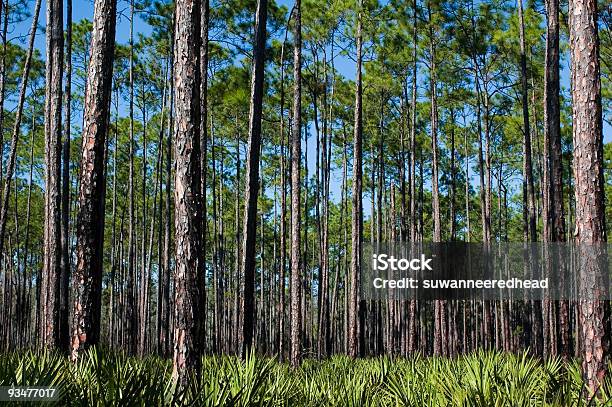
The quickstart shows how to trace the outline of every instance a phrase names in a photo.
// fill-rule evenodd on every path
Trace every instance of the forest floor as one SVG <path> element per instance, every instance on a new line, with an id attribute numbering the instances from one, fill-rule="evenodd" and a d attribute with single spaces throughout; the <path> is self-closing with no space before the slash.
<path id="1" fill-rule="evenodd" d="M 249 357 L 244 361 L 232 356 L 203 357 L 200 379 L 194 377 L 187 389 L 179 392 L 172 386 L 171 361 L 157 357 L 131 358 L 121 353 L 99 350 L 90 350 L 75 364 L 59 353 L 43 351 L 27 351 L 0 355 L 0 386 L 52 386 L 58 389 L 56 405 L 147 405 L 256 406 L 513 406 L 550 406 L 609 405 L 612 401 L 612 381 L 608 380 L 602 388 L 600 399 L 589 403 L 581 396 L 583 388 L 578 361 L 566 362 L 556 358 L 544 362 L 524 354 L 516 355 L 491 352 L 479 352 L 453 359 L 439 358 L 394 358 L 382 357 L 353 360 L 345 356 L 337 356 L 321 361 L 308 359 L 296 370 L 271 358 Z"/>

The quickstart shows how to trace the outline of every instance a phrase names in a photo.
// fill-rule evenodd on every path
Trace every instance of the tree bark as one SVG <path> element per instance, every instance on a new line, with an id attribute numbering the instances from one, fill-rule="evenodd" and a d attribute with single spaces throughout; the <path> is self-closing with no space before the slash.
<path id="1" fill-rule="evenodd" d="M 294 78 L 293 112 L 291 154 L 291 241 L 292 245 L 291 254 L 291 323 L 290 334 L 291 338 L 290 363 L 294 368 L 299 365 L 301 357 L 301 339 L 302 323 L 301 294 L 302 283 L 300 255 L 301 239 L 300 198 L 301 140 L 301 49 L 302 45 L 301 20 L 301 0 L 296 0 L 294 12 Z"/>
<path id="2" fill-rule="evenodd" d="M 97 344 L 100 336 L 103 249 L 104 235 L 105 193 L 106 186 L 105 173 L 105 150 L 110 114 L 112 71 L 115 43 L 116 0 L 95 0 L 93 30 L 97 35 L 92 36 L 90 61 L 88 69 L 88 80 L 84 112 L 84 126 L 82 150 L 78 214 L 77 221 L 77 264 L 73 279 L 74 300 L 73 307 L 73 321 L 71 339 L 71 359 L 76 360 L 85 347 Z"/>
<path id="3" fill-rule="evenodd" d="M 255 31 L 254 54 L 252 70 L 249 121 L 249 134 L 248 153 L 246 165 L 245 212 L 243 235 L 243 255 L 242 266 L 244 302 L 241 315 L 242 323 L 242 352 L 243 358 L 250 350 L 252 345 L 253 333 L 255 269 L 256 261 L 255 257 L 257 224 L 257 203 L 259 188 L 259 167 L 261 140 L 261 127 L 263 96 L 267 11 L 267 0 L 258 0 L 255 19 Z"/>
<path id="4" fill-rule="evenodd" d="M 134 1 L 130 0 L 130 38 L 129 42 L 130 46 L 129 59 L 129 166 L 128 193 L 129 205 L 128 258 L 127 295 L 127 322 L 129 329 L 129 336 L 128 353 L 135 354 L 137 349 L 138 333 L 138 314 L 136 308 L 136 297 L 135 250 L 134 230 L 136 222 L 134 200 L 134 71 L 134 55 L 133 31 L 134 9 Z"/>
<path id="5" fill-rule="evenodd" d="M 61 193 L 60 189 L 61 171 L 61 119 L 63 55 L 63 8 L 61 0 L 49 0 L 47 4 L 47 16 L 46 45 L 47 49 L 45 111 L 45 196 L 43 258 L 43 268 L 41 286 L 41 294 L 42 316 L 39 327 L 41 334 L 41 346 L 52 346 L 58 343 L 58 295 L 60 271 L 61 246 L 60 237 L 60 215 Z"/>
<path id="6" fill-rule="evenodd" d="M 609 303 L 605 300 L 603 279 L 606 272 L 606 264 L 598 258 L 601 253 L 601 247 L 606 241 L 604 193 L 602 116 L 599 47 L 597 19 L 597 2 L 593 0 L 571 0 L 569 4 L 570 57 L 571 61 L 573 136 L 574 153 L 573 166 L 575 181 L 575 210 L 576 228 L 574 233 L 580 257 L 579 268 L 581 297 L 578 305 L 580 309 L 580 337 L 583 379 L 590 392 L 597 392 L 606 374 L 609 344 Z"/>
<path id="7" fill-rule="evenodd" d="M 10 188 L 16 163 L 17 149 L 21 126 L 21 120 L 23 112 L 29 75 L 32 63 L 32 59 L 39 14 L 41 6 L 41 1 L 37 0 L 34 10 L 28 46 L 28 50 L 22 74 L 20 91 L 17 105 L 9 155 L 8 165 L 6 171 L 6 176 L 2 193 L 2 200 L 0 208 L 0 257 L 4 251 L 4 237 L 5 239 L 10 193 Z M 2 262 L 0 258 L 0 272 L 1 270 Z"/>
<path id="8" fill-rule="evenodd" d="M 280 249 L 279 281 L 278 340 L 278 350 L 280 361 L 284 360 L 285 356 L 285 330 L 286 286 L 285 282 L 286 278 L 286 255 L 287 251 L 286 244 L 286 237 L 287 221 L 286 216 L 287 202 L 287 195 L 286 190 L 287 179 L 285 144 L 286 140 L 284 126 L 285 90 L 284 86 L 285 76 L 284 56 L 287 39 L 289 20 L 285 32 L 285 37 L 281 47 L 280 62 L 280 123 L 279 127 L 280 149 L 281 194 L 280 235 Z"/>
<path id="9" fill-rule="evenodd" d="M 180 0 L 176 2 L 175 17 L 174 60 L 175 122 L 174 130 L 176 171 L 175 176 L 175 261 L 174 282 L 175 286 L 174 305 L 174 347 L 172 379 L 181 389 L 187 385 L 191 372 L 197 374 L 203 347 L 203 338 L 198 336 L 196 319 L 201 316 L 200 302 L 201 290 L 197 279 L 199 271 L 203 264 L 201 245 L 201 189 L 200 123 L 200 65 L 199 61 L 200 29 L 200 2 L 196 0 Z"/>
<path id="10" fill-rule="evenodd" d="M 26 293 L 27 299 L 25 302 L 25 308 L 27 311 L 25 317 L 25 329 L 24 333 L 31 339 L 26 340 L 28 344 L 34 343 L 32 335 L 29 329 L 31 325 L 31 316 L 34 315 L 30 312 L 31 298 L 32 298 L 31 291 L 33 274 L 32 270 L 28 276 L 28 270 L 30 250 L 31 210 L 32 187 L 34 160 L 34 138 L 36 126 L 35 119 L 35 110 L 32 106 L 32 124 L 30 138 L 29 169 L 28 184 L 26 218 L 26 226 L 24 248 L 24 277 L 28 279 L 27 289 Z M 35 15 L 37 20 L 40 3 L 35 9 Z"/>
<path id="11" fill-rule="evenodd" d="M 412 55 L 413 59 L 412 72 L 412 87 L 411 110 L 410 143 L 410 166 L 409 170 L 410 196 L 410 241 L 415 242 L 417 235 L 416 205 L 417 207 L 416 196 L 416 125 L 417 113 L 416 109 L 417 97 L 417 65 L 418 37 L 417 24 L 418 20 L 417 13 L 417 0 L 413 0 L 413 46 Z"/>
<path id="12" fill-rule="evenodd" d="M 174 117 L 172 113 L 174 110 L 174 81 L 172 76 L 170 79 L 170 90 L 169 122 L 168 131 L 166 139 L 165 182 L 165 189 L 164 210 L 165 214 L 164 221 L 163 265 L 164 274 L 162 300 L 162 327 L 160 331 L 161 352 L 164 356 L 169 354 L 170 348 L 171 324 L 172 314 L 170 302 L 171 270 L 170 272 L 171 229 L 172 214 L 171 209 L 172 165 L 172 137 L 174 133 Z M 174 67 L 174 55 L 172 51 L 170 67 Z M 173 28 L 171 44 L 174 42 L 174 28 Z"/>
<path id="13" fill-rule="evenodd" d="M 354 358 L 358 355 L 360 345 L 359 336 L 364 327 L 360 328 L 358 322 L 359 315 L 358 305 L 361 309 L 359 298 L 359 280 L 361 265 L 361 254 L 363 234 L 362 189 L 362 133 L 363 129 L 362 118 L 362 11 L 362 4 L 360 0 L 357 11 L 356 44 L 356 64 L 354 128 L 353 151 L 353 177 L 352 210 L 351 253 L 351 264 L 349 288 L 348 315 L 348 354 Z"/>
<path id="14" fill-rule="evenodd" d="M 428 2 L 428 8 L 430 28 L 430 76 L 431 119 L 432 172 L 432 195 L 433 217 L 433 242 L 441 242 L 441 227 L 440 204 L 438 182 L 438 148 L 437 144 L 438 130 L 438 112 L 437 101 L 436 70 L 436 47 L 434 37 L 434 32 L 432 19 L 431 4 Z"/>
<path id="15" fill-rule="evenodd" d="M 456 159 L 455 136 L 455 112 L 451 107 L 450 113 L 451 127 L 449 136 L 450 138 L 450 172 L 451 184 L 449 209 L 450 217 L 450 240 L 455 242 L 456 238 L 456 174 Z M 465 216 L 469 216 L 469 212 L 468 214 Z"/>
<path id="16" fill-rule="evenodd" d="M 146 327 L 148 323 L 146 316 L 146 310 L 148 306 L 148 271 L 146 267 L 148 259 L 146 250 L 147 234 L 147 214 L 148 210 L 147 197 L 147 158 L 148 142 L 147 137 L 146 92 L 144 86 L 145 77 L 141 70 L 141 104 L 142 124 L 143 128 L 142 133 L 142 174 L 141 195 L 142 213 L 141 242 L 140 281 L 139 285 L 138 316 L 137 347 L 137 353 L 139 357 L 143 357 L 145 353 L 145 343 Z"/>
<path id="17" fill-rule="evenodd" d="M 72 69 L 72 0 L 66 0 L 66 53 L 65 57 L 66 63 L 65 68 L 66 74 L 65 95 L 65 110 L 64 133 L 63 148 L 62 187 L 62 193 L 61 220 L 62 224 L 61 237 L 61 255 L 59 291 L 59 341 L 61 349 L 68 352 L 69 348 L 69 295 L 70 261 L 69 221 L 70 205 L 70 159 L 71 115 L 71 91 Z"/>
<path id="18" fill-rule="evenodd" d="M 436 46 L 434 38 L 435 33 L 434 31 L 432 17 L 431 2 L 428 2 L 429 25 L 430 65 L 429 75 L 430 85 L 431 117 L 431 136 L 432 158 L 432 196 L 433 218 L 433 242 L 442 242 L 441 229 L 440 200 L 439 196 L 438 177 L 438 117 L 437 96 L 436 73 Z M 434 303 L 434 356 L 446 355 L 445 351 L 447 339 L 445 333 L 446 329 L 445 312 L 446 303 L 442 300 L 436 300 Z"/>
<path id="19" fill-rule="evenodd" d="M 207 177 L 208 163 L 207 159 L 208 129 L 207 123 L 208 115 L 208 71 L 209 49 L 209 17 L 210 13 L 209 0 L 202 0 L 202 10 L 200 32 L 201 41 L 200 48 L 200 140 L 201 166 L 201 185 L 200 189 L 202 198 L 202 243 L 201 247 L 202 251 L 202 266 L 198 271 L 197 284 L 199 284 L 201 292 L 200 301 L 200 307 L 203 311 L 197 321 L 198 325 L 198 335 L 205 336 L 206 318 L 206 265 L 207 213 Z"/>
<path id="20" fill-rule="evenodd" d="M 523 163 L 527 197 L 526 201 L 528 221 L 527 228 L 529 241 L 535 242 L 537 239 L 535 205 L 535 196 L 532 163 L 532 155 L 528 99 L 527 70 L 526 48 L 525 41 L 522 0 L 518 0 L 519 27 L 521 56 L 520 54 L 521 84 L 522 110 L 523 116 L 524 150 Z"/>
<path id="21" fill-rule="evenodd" d="M 7 37 L 9 16 L 8 1 L 0 0 L 0 6 L 3 10 L 4 19 L 0 18 L 2 22 L 2 53 L 0 57 L 0 129 L 4 129 L 4 117 L 5 111 L 4 106 L 6 90 L 6 82 L 7 74 L 6 69 L 7 43 Z M 4 174 L 3 169 L 4 162 L 0 158 L 0 185 Z M 0 132 L 0 150 L 3 150 L 4 143 L 3 132 Z"/>
<path id="22" fill-rule="evenodd" d="M 560 127 L 560 104 L 559 97 L 560 91 L 559 66 L 559 0 L 546 0 L 547 27 L 546 38 L 544 109 L 544 129 L 549 159 L 548 168 L 549 179 L 547 183 L 548 187 L 548 216 L 545 221 L 549 224 L 550 237 L 551 241 L 565 242 L 566 238 L 563 193 L 563 170 Z M 569 318 L 569 305 L 567 301 L 560 301 L 559 306 L 559 321 L 560 353 L 568 357 L 571 353 Z"/>

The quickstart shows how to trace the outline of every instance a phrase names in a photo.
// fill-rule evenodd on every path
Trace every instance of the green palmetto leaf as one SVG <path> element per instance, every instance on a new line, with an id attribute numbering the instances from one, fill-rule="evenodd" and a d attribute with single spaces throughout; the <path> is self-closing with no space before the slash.
<path id="1" fill-rule="evenodd" d="M 345 356 L 336 356 L 323 360 L 307 359 L 296 369 L 272 359 L 249 354 L 244 360 L 233 356 L 207 356 L 203 358 L 201 371 L 191 373 L 189 385 L 179 391 L 172 382 L 170 361 L 154 356 L 143 358 L 128 357 L 124 353 L 94 347 L 83 354 L 77 363 L 72 363 L 62 354 L 48 350 L 33 350 L 0 355 L 0 386 L 53 386 L 59 389 L 60 400 L 55 404 L 80 406 L 99 405 L 160 406 L 167 405 L 196 406 L 424 406 L 497 406 L 501 407 L 540 406 L 612 406 L 612 380 L 607 377 L 599 390 L 598 397 L 586 397 L 579 361 L 566 361 L 554 357 L 544 361 L 522 353 L 517 355 L 482 351 L 455 358 L 420 357 L 398 358 L 381 357 L 355 360 Z"/>

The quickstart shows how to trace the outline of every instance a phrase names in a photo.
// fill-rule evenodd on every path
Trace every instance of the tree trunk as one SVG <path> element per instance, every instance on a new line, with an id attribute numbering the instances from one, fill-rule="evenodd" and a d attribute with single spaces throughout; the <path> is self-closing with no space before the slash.
<path id="1" fill-rule="evenodd" d="M 570 45 L 573 112 L 573 135 L 574 155 L 573 166 L 575 177 L 576 225 L 575 236 L 580 258 L 579 269 L 581 298 L 579 302 L 580 312 L 580 336 L 583 378 L 590 392 L 596 392 L 603 382 L 607 369 L 609 342 L 609 305 L 603 292 L 606 264 L 601 262 L 602 247 L 606 241 L 604 194 L 602 114 L 599 51 L 597 17 L 597 2 L 593 0 L 572 0 L 569 5 L 570 25 Z"/>
<path id="2" fill-rule="evenodd" d="M 529 241 L 535 242 L 537 239 L 535 207 L 535 198 L 532 163 L 532 155 L 528 100 L 527 69 L 524 28 L 522 0 L 518 0 L 520 45 L 521 53 L 520 58 L 521 80 L 522 111 L 523 115 L 524 149 L 524 174 L 526 185 L 527 198 L 528 234 Z"/>
<path id="3" fill-rule="evenodd" d="M 115 111 L 114 134 L 113 169 L 113 178 L 112 182 L 113 186 L 112 199 L 112 226 L 111 249 L 110 284 L 109 307 L 109 343 L 111 346 L 115 345 L 114 331 L 118 326 L 115 322 L 118 313 L 115 295 L 116 287 L 115 289 L 117 268 L 117 198 L 117 177 L 118 173 L 117 169 L 118 145 L 118 137 L 119 131 L 118 127 L 119 113 L 119 90 L 117 86 L 115 89 Z"/>
<path id="4" fill-rule="evenodd" d="M 2 201 L 0 204 L 0 271 L 2 265 L 1 256 L 3 251 L 7 220 L 10 192 L 10 188 L 16 162 L 17 148 L 21 126 L 21 120 L 23 112 L 30 69 L 31 69 L 35 37 L 39 14 L 41 6 L 41 1 L 37 0 L 34 11 L 28 46 L 28 50 L 22 74 L 20 91 L 15 114 L 15 119 L 11 141 L 8 164 L 6 171 L 6 177 L 2 191 Z"/>
<path id="5" fill-rule="evenodd" d="M 416 209 L 416 136 L 416 125 L 417 113 L 416 109 L 417 97 L 417 54 L 418 50 L 417 13 L 417 0 L 413 0 L 413 49 L 412 55 L 413 59 L 412 74 L 412 88 L 411 111 L 410 142 L 410 167 L 409 171 L 410 179 L 410 228 L 410 241 L 413 242 L 416 240 L 417 232 Z"/>
<path id="6" fill-rule="evenodd" d="M 139 289 L 138 314 L 137 351 L 138 356 L 143 357 L 145 352 L 145 344 L 146 326 L 148 322 L 146 318 L 146 311 L 148 299 L 148 274 L 146 266 L 148 258 L 146 250 L 147 234 L 147 214 L 148 210 L 147 199 L 147 151 L 148 147 L 147 132 L 146 97 L 144 86 L 144 76 L 141 72 L 141 107 L 143 131 L 142 132 L 142 170 L 141 201 L 142 207 L 141 252 L 140 277 Z"/>
<path id="7" fill-rule="evenodd" d="M 433 217 L 433 242 L 441 242 L 441 225 L 440 206 L 438 182 L 438 148 L 437 144 L 438 130 L 438 118 L 436 76 L 436 47 L 434 39 L 434 33 L 431 10 L 431 4 L 428 3 L 428 8 L 430 28 L 430 79 L 431 117 L 432 173 L 432 195 Z"/>
<path id="8" fill-rule="evenodd" d="M 290 334 L 291 338 L 290 363 L 294 368 L 299 365 L 301 357 L 301 334 L 302 328 L 301 311 L 301 294 L 302 282 L 300 258 L 301 236 L 300 199 L 301 139 L 301 49 L 302 45 L 301 20 L 301 0 L 296 0 L 294 14 L 294 82 L 292 135 L 291 140 L 291 239 L 292 246 L 291 253 L 291 323 Z"/>
<path id="9" fill-rule="evenodd" d="M 30 317 L 32 314 L 30 313 L 31 297 L 32 299 L 31 291 L 33 274 L 32 270 L 28 276 L 28 270 L 30 249 L 31 209 L 32 185 L 34 161 L 34 138 L 36 126 L 35 117 L 35 111 L 32 106 L 32 124 L 30 138 L 29 170 L 27 199 L 25 240 L 24 245 L 24 263 L 23 267 L 24 273 L 24 277 L 28 279 L 27 289 L 26 293 L 27 299 L 25 302 L 25 308 L 27 311 L 25 317 L 25 330 L 24 332 L 27 336 L 29 338 L 26 343 L 30 345 L 34 343 L 32 335 L 30 331 L 31 322 Z M 35 9 L 35 12 L 40 10 L 40 3 Z"/>
<path id="10" fill-rule="evenodd" d="M 0 0 L 0 8 L 3 8 L 4 13 L 4 17 L 3 21 L 0 14 L 0 19 L 2 22 L 2 52 L 0 58 L 0 129 L 4 129 L 4 106 L 6 90 L 7 66 L 6 68 L 7 45 L 7 37 L 9 16 L 8 1 Z M 0 159 L 0 185 L 4 174 L 3 169 L 4 164 L 2 159 Z M 4 143 L 3 132 L 0 130 L 0 150 L 3 150 Z"/>
<path id="11" fill-rule="evenodd" d="M 354 358 L 358 355 L 360 344 L 359 337 L 363 332 L 363 327 L 358 325 L 358 316 L 360 322 L 362 312 L 357 309 L 362 307 L 359 301 L 359 280 L 361 265 L 361 253 L 363 233 L 362 189 L 362 89 L 362 4 L 359 0 L 357 13 L 356 42 L 356 50 L 357 56 L 356 61 L 355 100 L 354 125 L 353 156 L 354 156 L 353 165 L 352 219 L 351 246 L 351 267 L 349 287 L 348 316 L 348 354 Z"/>
<path id="12" fill-rule="evenodd" d="M 41 346 L 54 346 L 57 342 L 58 295 L 59 284 L 61 251 L 60 232 L 60 213 L 61 195 L 60 191 L 61 169 L 61 119 L 63 55 L 63 8 L 61 0 L 52 0 L 47 2 L 47 17 L 46 44 L 47 50 L 45 110 L 45 214 L 43 252 L 43 267 L 41 289 L 42 318 L 40 322 Z"/>
<path id="13" fill-rule="evenodd" d="M 133 51 L 134 47 L 133 38 L 134 1 L 130 0 L 130 37 L 129 42 L 130 46 L 129 59 L 129 177 L 128 181 L 129 207 L 128 257 L 127 300 L 127 322 L 129 329 L 129 336 L 128 353 L 135 354 L 137 347 L 138 332 L 137 327 L 138 323 L 137 319 L 136 298 L 135 251 L 134 230 L 136 222 L 134 200 L 134 71 L 134 58 Z"/>
<path id="14" fill-rule="evenodd" d="M 204 339 L 198 336 L 196 319 L 202 315 L 200 304 L 201 288 L 198 284 L 198 273 L 203 264 L 201 245 L 201 216 L 200 127 L 200 71 L 199 56 L 200 34 L 200 1 L 181 0 L 176 2 L 175 19 L 174 59 L 175 125 L 174 130 L 176 170 L 175 177 L 175 260 L 176 268 L 174 274 L 175 293 L 174 298 L 174 330 L 173 381 L 183 388 L 187 385 L 191 373 L 198 372 Z"/>
<path id="15" fill-rule="evenodd" d="M 414 0 L 412 5 L 413 11 L 413 20 L 412 35 L 413 44 L 412 55 L 413 59 L 412 72 L 411 120 L 410 131 L 410 164 L 409 171 L 410 223 L 410 241 L 413 245 L 417 238 L 417 219 L 416 164 L 416 136 L 417 110 L 417 66 L 418 62 L 417 58 L 418 52 L 418 15 L 417 0 Z M 417 324 L 416 315 L 417 305 L 416 300 L 410 300 L 408 306 L 408 329 L 407 350 L 410 354 L 416 350 L 417 340 Z"/>
<path id="16" fill-rule="evenodd" d="M 470 209 L 470 192 L 469 194 L 470 178 L 469 167 L 470 161 L 468 141 L 468 131 L 464 129 L 464 149 L 465 171 L 465 208 L 466 214 L 465 216 L 466 224 L 465 241 L 469 243 L 471 240 Z"/>
<path id="17" fill-rule="evenodd" d="M 549 161 L 548 166 L 548 173 L 550 178 L 548 182 L 548 217 L 546 221 L 549 225 L 551 241 L 565 242 L 566 238 L 563 193 L 563 171 L 560 126 L 560 106 L 559 97 L 560 91 L 559 66 L 559 0 L 546 0 L 547 23 L 546 46 L 546 53 L 544 103 L 544 127 L 545 137 L 548 142 L 545 147 L 548 152 Z M 559 323 L 560 353 L 567 358 L 571 353 L 569 318 L 569 305 L 567 301 L 560 301 L 559 306 Z"/>
<path id="18" fill-rule="evenodd" d="M 256 261 L 255 257 L 257 224 L 257 203 L 259 188 L 259 167 L 261 140 L 261 127 L 265 56 L 267 11 L 267 0 L 258 0 L 255 21 L 255 31 L 254 54 L 252 70 L 249 121 L 249 134 L 248 155 L 246 164 L 245 213 L 243 236 L 243 257 L 242 266 L 244 302 L 241 315 L 242 323 L 242 352 L 243 358 L 250 350 L 252 345 L 253 333 L 255 269 Z"/>
<path id="19" fill-rule="evenodd" d="M 201 174 L 200 179 L 201 183 L 202 221 L 202 243 L 201 247 L 202 253 L 202 266 L 198 271 L 197 283 L 201 289 L 200 304 L 200 309 L 203 311 L 197 320 L 198 328 L 197 326 L 198 335 L 204 337 L 206 324 L 206 265 L 207 213 L 207 178 L 208 162 L 207 158 L 208 130 L 207 122 L 208 116 L 208 71 L 209 49 L 209 17 L 210 11 L 209 4 L 209 0 L 202 0 L 202 10 L 200 32 L 201 41 L 200 48 L 200 140 L 201 166 Z"/>
<path id="20" fill-rule="evenodd" d="M 288 31 L 288 22 L 287 24 L 284 41 L 281 47 L 280 64 L 280 124 L 279 128 L 280 148 L 281 196 L 280 241 L 279 300 L 279 308 L 278 313 L 279 317 L 278 334 L 278 350 L 280 361 L 284 360 L 285 356 L 285 317 L 286 299 L 285 294 L 286 286 L 285 282 L 286 278 L 286 255 L 287 251 L 286 244 L 286 231 L 287 227 L 286 212 L 287 208 L 286 177 L 287 174 L 286 165 L 285 140 L 286 141 L 284 126 L 284 111 L 285 93 L 284 84 L 285 78 L 284 59 L 284 55 Z"/>
<path id="21" fill-rule="evenodd" d="M 112 69 L 115 44 L 116 0 L 96 0 L 94 11 L 93 31 L 98 34 L 91 37 L 91 58 L 88 70 L 88 88 L 84 108 L 84 124 L 79 195 L 79 210 L 77 220 L 77 265 L 73 278 L 74 301 L 71 343 L 71 359 L 76 360 L 85 347 L 97 344 L 100 336 L 102 274 L 104 231 L 105 193 L 106 186 L 105 173 L 105 156 L 106 136 L 109 126 L 112 77 Z"/>
<path id="22" fill-rule="evenodd" d="M 450 240 L 455 242 L 456 238 L 456 168 L 456 159 L 455 136 L 455 112 L 451 107 L 450 114 L 451 125 L 450 134 L 450 172 L 451 184 L 449 209 L 450 217 Z M 468 214 L 465 216 L 469 216 L 469 212 Z"/>
<path id="23" fill-rule="evenodd" d="M 440 200 L 439 196 L 438 179 L 438 147 L 437 143 L 438 131 L 438 116 L 437 97 L 436 74 L 436 45 L 434 39 L 434 31 L 432 19 L 431 3 L 429 1 L 428 5 L 430 44 L 430 68 L 429 72 L 430 80 L 431 120 L 432 172 L 432 196 L 433 218 L 433 242 L 442 242 L 441 229 Z M 446 302 L 441 300 L 434 301 L 434 356 L 446 355 L 445 351 L 447 339 L 445 333 L 446 329 L 445 312 Z"/>
<path id="24" fill-rule="evenodd" d="M 61 270 L 59 286 L 59 341 L 61 349 L 67 352 L 69 349 L 69 295 L 70 261 L 69 224 L 70 200 L 70 159 L 71 103 L 72 51 L 72 0 L 67 0 L 66 3 L 66 63 L 65 68 L 66 72 L 65 97 L 65 115 L 63 149 L 62 186 L 62 194 L 61 219 L 62 223 L 61 238 Z"/>
<path id="25" fill-rule="evenodd" d="M 166 139 L 165 184 L 164 215 L 164 232 L 163 255 L 163 272 L 164 278 L 162 284 L 163 288 L 162 299 L 162 326 L 160 330 L 160 340 L 161 344 L 160 348 L 161 354 L 165 356 L 169 354 L 169 349 L 171 330 L 171 320 L 172 314 L 170 306 L 170 295 L 171 275 L 170 268 L 171 222 L 171 203 L 172 171 L 172 137 L 174 133 L 174 117 L 172 113 L 174 110 L 174 81 L 172 76 L 170 79 L 170 102 L 168 118 L 169 122 L 168 131 Z M 174 67 L 174 55 L 172 51 L 170 66 Z M 174 43 L 174 28 L 173 30 L 171 43 Z"/>

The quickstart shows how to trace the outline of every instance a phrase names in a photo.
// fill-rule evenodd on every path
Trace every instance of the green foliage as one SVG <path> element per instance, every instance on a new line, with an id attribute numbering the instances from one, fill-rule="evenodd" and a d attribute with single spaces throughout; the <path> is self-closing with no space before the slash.
<path id="1" fill-rule="evenodd" d="M 515 355 L 483 351 L 453 359 L 412 357 L 392 359 L 388 357 L 354 360 L 345 356 L 337 356 L 321 361 L 308 359 L 296 370 L 274 360 L 251 355 L 244 360 L 231 356 L 208 356 L 203 358 L 201 371 L 193 375 L 190 384 L 180 391 L 172 383 L 170 361 L 155 357 L 129 358 L 125 354 L 98 349 L 90 349 L 74 364 L 60 354 L 47 351 L 30 351 L 0 356 L 0 385 L 56 386 L 61 390 L 58 405 L 171 405 L 234 406 L 503 406 L 513 407 L 528 406 L 609 405 L 612 385 L 608 380 L 601 389 L 601 396 L 587 404 L 578 363 L 554 358 L 544 362 L 524 354 Z"/>

